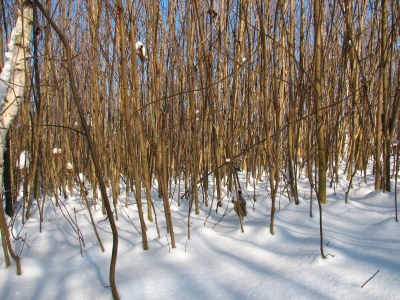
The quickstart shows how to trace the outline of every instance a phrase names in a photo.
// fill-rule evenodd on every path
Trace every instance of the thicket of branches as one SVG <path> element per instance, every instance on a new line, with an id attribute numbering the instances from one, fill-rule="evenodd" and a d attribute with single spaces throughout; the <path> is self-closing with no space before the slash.
<path id="1" fill-rule="evenodd" d="M 185 189 L 191 191 L 197 214 L 202 200 L 208 206 L 208 199 L 199 199 L 197 182 L 207 191 L 210 179 L 216 183 L 216 199 L 222 198 L 221 185 L 226 184 L 231 191 L 235 185 L 235 173 L 238 166 L 247 173 L 246 185 L 256 183 L 263 175 L 269 179 L 273 202 L 283 173 L 290 186 L 290 194 L 297 201 L 295 169 L 303 170 L 321 201 L 325 201 L 323 187 L 337 182 L 339 165 L 344 159 L 349 181 L 357 170 L 366 171 L 368 162 L 373 161 L 376 188 L 390 190 L 391 164 L 390 156 L 399 128 L 399 63 L 400 9 L 398 0 L 324 1 L 299 0 L 245 1 L 238 0 L 182 1 L 106 1 L 98 0 L 70 1 L 40 1 L 70 43 L 73 59 L 73 70 L 87 123 L 99 155 L 103 178 L 112 191 L 114 207 L 120 192 L 120 179 L 127 183 L 127 188 L 136 191 L 144 189 L 146 197 L 143 209 L 139 192 L 135 193 L 143 230 L 147 219 L 153 221 L 150 192 L 154 179 L 158 182 L 159 197 L 163 199 L 169 230 L 173 232 L 169 209 L 169 188 L 172 181 L 184 180 Z M 79 182 L 83 198 L 86 190 L 78 175 L 83 173 L 96 191 L 97 179 L 77 110 L 73 104 L 65 51 L 62 43 L 40 11 L 35 8 L 30 63 L 30 83 L 19 115 L 9 133 L 11 162 L 11 196 L 16 200 L 22 184 L 24 192 L 24 217 L 29 218 L 30 205 L 34 199 L 42 206 L 46 197 L 62 192 L 66 197 Z M 1 0 L 1 27 L 3 52 L 19 7 L 13 1 Z M 30 167 L 23 169 L 15 169 L 15 161 L 23 150 L 30 154 Z M 136 44 L 139 40 L 145 45 L 148 59 L 137 56 Z M 314 167 L 325 172 L 328 181 L 318 185 L 321 175 L 312 177 Z M 93 205 L 103 205 L 95 192 Z M 318 5 L 320 10 L 320 20 L 314 17 Z"/>
<path id="2" fill-rule="evenodd" d="M 217 186 L 217 198 L 221 199 L 221 184 L 233 185 L 232 161 L 248 173 L 248 180 L 267 174 L 274 194 L 282 172 L 289 176 L 292 196 L 296 196 L 294 169 L 305 167 L 305 175 L 310 177 L 314 163 L 318 168 L 317 121 L 321 120 L 327 171 L 332 185 L 337 178 L 339 162 L 346 160 L 349 179 L 356 169 L 365 171 L 368 162 L 373 158 L 377 189 L 390 189 L 390 152 L 398 118 L 399 76 L 399 1 L 321 1 L 322 58 L 321 101 L 316 119 L 315 37 L 312 1 L 199 1 L 123 1 L 119 2 L 93 1 L 47 1 L 44 5 L 57 25 L 67 38 L 73 53 L 73 71 L 91 135 L 98 150 L 105 181 L 112 188 L 115 205 L 121 178 L 134 189 L 144 187 L 147 197 L 147 219 L 152 220 L 150 190 L 154 177 L 159 181 L 159 196 L 168 199 L 168 182 L 183 178 L 187 189 L 203 178 L 214 179 Z M 31 50 L 30 87 L 27 91 L 20 115 L 11 130 L 12 169 L 19 154 L 24 150 L 30 155 L 30 169 L 14 170 L 12 192 L 18 195 L 20 183 L 29 188 L 30 195 L 25 195 L 28 203 L 32 197 L 39 199 L 57 192 L 58 187 L 66 194 L 68 189 L 72 190 L 79 173 L 83 173 L 95 187 L 96 178 L 80 121 L 72 101 L 63 45 L 41 13 L 36 10 Z M 3 1 L 1 20 L 4 50 L 18 6 L 12 1 Z M 135 43 L 140 40 L 146 46 L 148 61 L 137 57 Z M 197 214 L 199 210 L 197 189 L 193 189 Z M 209 180 L 202 180 L 205 191 Z M 61 153 L 53 153 L 54 148 L 61 149 Z"/>
<path id="3" fill-rule="evenodd" d="M 147 218 L 152 221 L 150 190 L 154 178 L 158 180 L 159 195 L 168 204 L 169 181 L 184 179 L 186 190 L 200 182 L 207 191 L 208 180 L 214 180 L 217 187 L 217 199 L 221 199 L 221 184 L 231 187 L 234 182 L 232 164 L 239 166 L 248 173 L 246 184 L 266 173 L 270 181 L 273 199 L 283 172 L 287 176 L 292 196 L 296 198 L 295 168 L 303 168 L 318 192 L 320 187 L 311 175 L 314 167 L 325 168 L 332 185 L 337 180 L 339 163 L 345 159 L 349 181 L 356 170 L 366 170 L 368 161 L 373 160 L 377 188 L 390 189 L 391 164 L 390 155 L 398 127 L 399 69 L 399 1 L 321 1 L 321 45 L 315 49 L 314 1 L 191 1 L 93 1 L 48 1 L 42 3 L 50 13 L 52 19 L 68 39 L 73 55 L 73 71 L 91 135 L 96 145 L 105 182 L 113 190 L 113 198 L 116 205 L 121 178 L 133 190 L 142 188 L 147 200 Z M 31 199 L 43 199 L 61 189 L 64 194 L 73 189 L 79 173 L 83 173 L 95 188 L 98 182 L 72 97 L 67 71 L 66 56 L 61 40 L 36 8 L 31 50 L 30 86 L 18 117 L 10 133 L 12 195 L 17 197 L 20 185 L 24 186 L 28 219 Z M 19 6 L 12 1 L 2 1 L 1 18 L 3 51 Z M 30 154 L 30 169 L 15 169 L 15 161 L 23 150 Z M 145 61 L 137 56 L 135 44 L 140 40 L 145 45 L 148 57 Z M 316 49 L 322 50 L 321 79 L 316 81 Z M 193 189 L 196 214 L 199 210 L 197 189 Z M 320 131 L 323 139 L 322 144 L 316 142 Z M 56 147 L 62 153 L 53 153 Z M 136 193 L 138 203 L 141 193 Z"/>

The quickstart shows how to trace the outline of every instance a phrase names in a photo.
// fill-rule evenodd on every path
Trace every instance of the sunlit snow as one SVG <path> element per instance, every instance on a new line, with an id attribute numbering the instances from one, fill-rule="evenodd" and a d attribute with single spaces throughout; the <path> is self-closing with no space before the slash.
<path id="1" fill-rule="evenodd" d="M 20 169 L 23 169 L 29 167 L 29 156 L 28 152 L 24 150 L 24 151 L 21 152 L 16 163 L 16 167 Z"/>
<path id="2" fill-rule="evenodd" d="M 310 189 L 307 178 L 298 178 L 300 205 L 288 201 L 284 183 L 280 185 L 276 202 L 275 235 L 269 233 L 271 200 L 268 193 L 268 181 L 265 177 L 254 189 L 253 178 L 246 189 L 245 173 L 240 173 L 239 177 L 244 197 L 247 202 L 247 216 L 243 219 L 244 233 L 241 232 L 238 216 L 232 210 L 233 206 L 224 187 L 223 206 L 215 211 L 217 201 L 213 195 L 214 190 L 210 176 L 208 195 L 212 210 L 200 202 L 201 213 L 195 216 L 193 208 L 189 222 L 191 240 L 187 240 L 189 203 L 184 199 L 178 208 L 178 185 L 172 185 L 173 198 L 171 208 L 177 249 L 171 249 L 171 236 L 167 235 L 163 203 L 157 196 L 156 183 L 153 184 L 152 197 L 161 234 L 158 238 L 155 223 L 146 222 L 149 251 L 142 250 L 139 220 L 133 192 L 128 199 L 129 208 L 125 208 L 126 195 L 122 194 L 117 205 L 118 213 L 119 248 L 116 272 L 116 282 L 121 299 L 400 299 L 400 224 L 395 222 L 393 192 L 374 191 L 373 175 L 367 175 L 367 183 L 357 174 L 354 179 L 354 188 L 350 192 L 348 205 L 344 203 L 344 195 L 348 182 L 341 176 L 334 196 L 334 188 L 328 188 L 328 204 L 323 206 L 324 259 L 320 255 L 318 205 L 313 194 L 313 218 L 309 217 L 310 201 Z M 18 218 L 13 230 L 15 236 L 26 237 L 26 243 L 21 254 L 22 276 L 16 276 L 15 262 L 9 269 L 5 267 L 4 259 L 0 260 L 0 299 L 112 299 L 109 286 L 109 267 L 112 245 L 112 237 L 108 222 L 101 212 L 101 205 L 91 206 L 99 233 L 106 250 L 102 253 L 79 192 L 76 188 L 68 200 L 59 199 L 66 205 L 54 208 L 48 197 L 45 203 L 42 233 L 39 233 L 39 213 L 35 200 L 31 218 L 23 226 Z M 71 225 L 75 222 L 74 208 L 76 212 L 76 222 L 84 237 L 85 246 L 81 258 L 79 238 Z M 23 246 L 22 240 L 13 241 L 13 246 L 18 254 Z M 70 215 L 68 223 L 61 212 L 67 208 Z M 93 200 L 91 187 L 87 184 L 89 203 Z M 380 270 L 362 289 L 361 287 L 376 271 Z M 181 182 L 179 195 L 183 195 L 185 185 Z M 147 201 L 142 190 L 143 205 Z"/>

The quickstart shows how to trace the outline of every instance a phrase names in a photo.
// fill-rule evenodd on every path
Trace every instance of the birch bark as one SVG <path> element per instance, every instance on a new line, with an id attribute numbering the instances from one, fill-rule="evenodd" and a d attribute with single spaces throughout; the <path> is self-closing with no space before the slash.
<path id="1" fill-rule="evenodd" d="M 29 41 L 31 35 L 33 15 L 33 8 L 31 2 L 27 1 L 22 3 L 21 13 L 18 15 L 15 28 L 13 29 L 8 47 L 9 51 L 6 54 L 6 61 L 0 77 L 1 80 L 0 85 L 0 187 L 3 187 L 3 175 L 4 169 L 3 165 L 4 157 L 3 155 L 6 144 L 7 133 L 19 110 L 19 106 L 24 98 L 25 87 L 28 74 L 27 64 Z M 4 214 L 3 204 L 1 200 L 0 208 L 2 236 L 5 236 L 8 249 L 12 257 L 16 262 L 18 275 L 22 274 L 19 258 L 13 251 L 9 238 L 8 228 Z"/>
<path id="2" fill-rule="evenodd" d="M 6 135 L 19 110 L 19 106 L 23 99 L 26 85 L 27 65 L 29 41 L 32 28 L 33 13 L 32 4 L 29 2 L 25 2 L 21 13 L 17 19 L 16 25 L 11 35 L 10 42 L 8 46 L 9 50 L 6 54 L 6 62 L 1 74 L 0 95 L 0 154 L 3 153 L 6 143 Z M 1 154 L 0 159 L 0 174 L 3 174 L 3 155 Z M 3 179 L 0 175 L 0 187 L 3 183 Z"/>

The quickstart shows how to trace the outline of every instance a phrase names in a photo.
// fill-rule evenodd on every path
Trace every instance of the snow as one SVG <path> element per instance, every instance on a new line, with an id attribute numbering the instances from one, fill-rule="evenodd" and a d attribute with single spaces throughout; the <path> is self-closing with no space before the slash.
<path id="1" fill-rule="evenodd" d="M 62 153 L 62 150 L 58 148 L 53 148 L 52 152 L 54 156 L 55 155 L 58 155 Z"/>
<path id="2" fill-rule="evenodd" d="M 85 182 L 86 177 L 85 177 L 83 173 L 79 173 L 78 176 L 79 176 L 79 180 L 82 182 Z"/>
<path id="3" fill-rule="evenodd" d="M 333 188 L 327 188 L 327 204 L 323 206 L 324 253 L 328 256 L 324 260 L 320 254 L 318 206 L 314 194 L 312 206 L 314 217 L 309 217 L 310 191 L 308 180 L 303 177 L 298 179 L 300 205 L 290 202 L 283 190 L 276 200 L 275 235 L 270 235 L 269 230 L 271 201 L 267 189 L 269 180 L 264 180 L 257 186 L 245 186 L 245 173 L 238 173 L 248 212 L 243 221 L 244 233 L 241 232 L 238 218 L 224 190 L 223 206 L 215 213 L 216 198 L 211 211 L 201 202 L 201 215 L 190 214 L 190 240 L 187 239 L 188 201 L 182 200 L 181 207 L 177 207 L 178 185 L 172 185 L 173 196 L 171 208 L 177 249 L 171 249 L 171 238 L 166 232 L 163 202 L 158 197 L 153 183 L 152 196 L 161 232 L 159 239 L 154 223 L 147 222 L 149 250 L 142 249 L 139 221 L 133 193 L 129 197 L 130 208 L 124 208 L 126 195 L 121 195 L 117 206 L 119 219 L 116 223 L 119 231 L 119 247 L 116 274 L 117 289 L 122 299 L 400 299 L 400 224 L 395 222 L 394 209 L 394 193 L 373 190 L 373 175 L 367 175 L 367 183 L 357 174 L 354 179 L 354 187 L 350 192 L 348 205 L 343 202 L 348 182 L 341 176 L 335 195 Z M 7 270 L 4 259 L 0 259 L 0 299 L 112 299 L 109 286 L 109 267 L 112 245 L 112 237 L 108 222 L 101 212 L 101 205 L 92 208 L 93 216 L 106 251 L 102 253 L 94 234 L 84 204 L 79 197 L 79 190 L 75 190 L 73 194 L 54 211 L 49 199 L 45 202 L 43 232 L 39 234 L 39 211 L 34 206 L 32 215 L 22 228 L 19 218 L 14 227 L 14 234 L 27 235 L 26 244 L 21 255 L 22 275 L 16 276 L 15 262 Z M 83 258 L 80 253 L 78 236 L 60 211 L 67 209 L 75 221 L 74 208 L 78 226 L 84 237 Z M 21 241 L 14 241 L 13 246 L 18 254 L 22 246 Z M 210 177 L 209 204 L 212 200 L 213 187 Z M 362 289 L 361 287 L 378 269 L 379 271 Z M 88 184 L 89 193 L 88 198 L 91 203 L 93 192 Z M 257 195 L 257 202 L 252 202 L 253 194 Z M 182 183 L 180 195 L 184 193 Z M 146 203 L 143 191 L 143 203 Z"/>
<path id="4" fill-rule="evenodd" d="M 16 163 L 16 167 L 20 169 L 23 169 L 29 167 L 29 156 L 28 152 L 24 150 L 24 151 L 21 152 L 18 159 Z"/>
<path id="5" fill-rule="evenodd" d="M 137 53 L 141 56 L 142 59 L 146 60 L 149 58 L 146 55 L 146 49 L 144 45 L 141 41 L 137 41 L 135 45 Z"/>
<path id="6" fill-rule="evenodd" d="M 142 50 L 140 49 L 144 46 L 142 42 L 141 41 L 137 41 L 135 45 L 136 49 L 136 51 Z"/>

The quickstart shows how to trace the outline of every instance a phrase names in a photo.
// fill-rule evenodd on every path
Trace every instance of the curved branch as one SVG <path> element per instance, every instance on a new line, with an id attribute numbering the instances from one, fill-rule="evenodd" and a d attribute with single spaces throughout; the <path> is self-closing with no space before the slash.
<path id="1" fill-rule="evenodd" d="M 52 19 L 49 13 L 38 0 L 34 0 L 34 2 L 48 21 L 61 40 L 64 46 L 67 58 L 67 69 L 72 93 L 84 131 L 95 168 L 96 176 L 99 182 L 101 193 L 107 213 L 113 236 L 113 245 L 110 269 L 110 283 L 112 294 L 114 299 L 119 299 L 115 281 L 115 272 L 118 249 L 118 234 L 110 203 L 107 194 L 102 172 L 96 150 L 95 146 L 90 136 L 89 128 L 85 119 L 84 113 L 80 105 L 81 101 L 77 91 L 75 80 L 73 73 L 72 58 L 70 46 L 64 35 Z"/>

